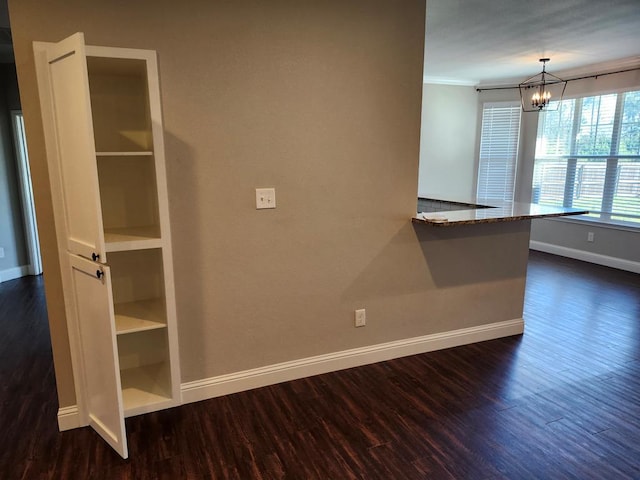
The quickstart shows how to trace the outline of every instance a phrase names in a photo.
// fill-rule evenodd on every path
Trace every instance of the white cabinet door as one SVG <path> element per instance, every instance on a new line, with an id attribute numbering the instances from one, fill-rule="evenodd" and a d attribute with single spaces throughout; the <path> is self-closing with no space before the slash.
<path id="1" fill-rule="evenodd" d="M 118 356 L 110 270 L 108 266 L 96 263 L 75 255 L 69 254 L 69 261 L 72 272 L 73 291 L 81 345 L 85 387 L 83 400 L 85 404 L 83 410 L 86 414 L 88 423 L 124 458 L 128 457 L 121 385 Z"/>
<path id="2" fill-rule="evenodd" d="M 102 221 L 94 138 L 84 38 L 83 33 L 77 33 L 64 40 L 49 47 L 47 51 L 48 71 L 53 114 L 55 118 L 58 162 L 65 206 L 65 216 L 67 235 L 67 251 L 105 263 L 104 233 Z"/>

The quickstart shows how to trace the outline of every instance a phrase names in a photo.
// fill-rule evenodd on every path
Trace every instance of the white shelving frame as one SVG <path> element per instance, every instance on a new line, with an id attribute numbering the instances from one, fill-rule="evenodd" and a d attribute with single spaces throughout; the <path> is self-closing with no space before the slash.
<path id="1" fill-rule="evenodd" d="M 170 227 L 157 61 L 155 51 L 84 45 L 84 37 L 80 32 L 59 43 L 33 42 L 56 228 L 77 405 L 81 425 L 92 425 L 124 458 L 128 456 L 126 438 L 101 423 L 93 414 L 95 391 L 88 392 L 86 387 L 97 384 L 88 365 L 96 365 L 95 361 L 87 361 L 85 347 L 93 342 L 87 322 L 81 316 L 89 312 L 100 313 L 92 320 L 110 323 L 101 327 L 102 333 L 111 330 L 115 356 L 113 366 L 120 391 L 115 411 L 120 411 L 120 430 L 124 433 L 124 418 L 181 404 L 180 375 Z M 65 159 L 60 149 L 59 132 L 65 128 L 56 125 L 54 83 L 50 71 L 50 64 L 74 55 L 79 59 L 84 58 L 85 65 L 80 70 L 80 80 L 84 69 L 86 92 L 78 91 L 81 103 L 85 95 L 90 99 L 92 75 L 129 75 L 128 66 L 133 64 L 143 82 L 135 87 L 143 87 L 148 128 L 141 132 L 123 132 L 146 140 L 139 150 L 94 144 L 93 128 L 85 128 L 91 139 L 91 156 L 96 165 L 88 170 L 100 178 L 99 162 L 148 162 L 138 168 L 150 170 L 155 178 L 149 180 L 145 170 L 138 171 L 148 190 L 155 193 L 155 198 L 146 209 L 152 212 L 150 225 L 137 224 L 102 228 L 104 207 L 110 208 L 110 195 L 118 195 L 118 185 L 109 179 L 106 186 L 114 191 L 105 196 L 100 192 L 104 185 L 100 185 L 92 200 L 97 199 L 98 230 L 95 234 L 95 247 L 83 242 L 75 252 L 74 241 L 70 241 L 70 223 L 75 217 L 67 214 L 64 172 Z M 92 286 L 83 287 L 83 291 L 98 295 L 106 289 L 109 308 L 99 311 L 87 301 L 78 297 L 77 284 L 93 277 Z M 117 178 L 117 168 L 108 167 L 105 175 Z M 126 285 L 137 283 L 137 288 L 128 290 Z M 145 274 L 149 275 L 149 285 L 145 285 Z M 121 187 L 125 191 L 127 187 L 126 179 Z M 98 123 L 110 121 L 102 118 Z M 140 269 L 139 261 L 146 269 Z"/>

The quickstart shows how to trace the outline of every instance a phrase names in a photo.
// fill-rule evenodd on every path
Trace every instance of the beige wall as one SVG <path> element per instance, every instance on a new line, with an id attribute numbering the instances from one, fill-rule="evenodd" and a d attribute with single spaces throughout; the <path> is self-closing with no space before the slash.
<path id="1" fill-rule="evenodd" d="M 27 125 L 43 251 L 48 304 L 61 406 L 73 404 L 74 397 L 41 125 L 31 46 L 32 40 L 55 41 L 82 30 L 89 44 L 154 49 L 158 51 L 165 127 L 166 151 L 183 382 L 309 356 L 503 320 L 521 317 L 528 221 L 502 230 L 499 225 L 447 231 L 411 226 L 410 219 L 416 208 L 425 5 L 423 0 L 342 0 L 206 1 L 181 3 L 172 1 L 107 2 L 18 0 L 9 2 L 23 104 Z M 276 187 L 278 209 L 255 211 L 255 187 Z M 353 310 L 367 308 L 367 327 L 353 328 Z"/>

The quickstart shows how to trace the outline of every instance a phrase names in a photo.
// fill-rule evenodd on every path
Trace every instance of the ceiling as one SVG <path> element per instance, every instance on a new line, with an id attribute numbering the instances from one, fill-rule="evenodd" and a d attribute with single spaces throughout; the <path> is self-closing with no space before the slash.
<path id="1" fill-rule="evenodd" d="M 538 58 L 549 57 L 547 72 L 580 71 L 591 73 L 602 70 L 603 65 L 640 66 L 640 0 L 486 0 L 427 0 L 425 59 L 425 82 L 474 85 L 485 84 L 516 83 L 539 72 L 542 68 Z M 600 65 L 600 69 L 590 69 L 584 67 Z"/>
<path id="2" fill-rule="evenodd" d="M 427 0 L 425 59 L 424 77 L 427 82 L 471 85 L 509 83 L 515 83 L 541 71 L 538 58 L 549 57 L 548 71 L 555 73 L 601 64 L 614 65 L 640 65 L 640 0 L 505 0 Z M 0 0 L 0 63 L 13 61 L 7 0 Z M 602 69 L 587 68 L 585 72 L 605 71 Z"/>

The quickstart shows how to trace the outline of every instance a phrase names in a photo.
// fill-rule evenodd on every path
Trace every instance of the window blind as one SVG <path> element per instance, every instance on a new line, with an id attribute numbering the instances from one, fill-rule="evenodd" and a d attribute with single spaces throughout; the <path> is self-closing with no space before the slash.
<path id="1" fill-rule="evenodd" d="M 509 102 L 500 102 L 498 103 L 485 103 L 483 107 L 478 174 L 476 199 L 497 199 L 513 202 L 519 140 L 521 111 L 519 103 Z"/>
<path id="2" fill-rule="evenodd" d="M 589 209 L 589 217 L 605 222 L 629 224 L 640 227 L 640 90 L 565 100 L 559 105 L 557 110 L 542 112 L 539 118 L 533 182 L 533 203 Z"/>

